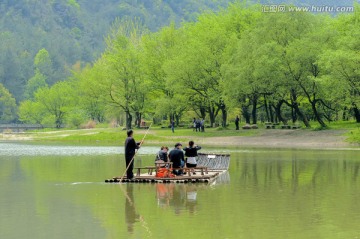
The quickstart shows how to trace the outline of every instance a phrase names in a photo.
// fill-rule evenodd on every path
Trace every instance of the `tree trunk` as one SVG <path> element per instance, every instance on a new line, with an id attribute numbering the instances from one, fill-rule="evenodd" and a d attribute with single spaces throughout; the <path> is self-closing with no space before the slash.
<path id="1" fill-rule="evenodd" d="M 172 113 L 170 114 L 169 115 L 169 125 L 171 125 L 173 120 L 174 120 L 174 114 Z"/>
<path id="2" fill-rule="evenodd" d="M 274 115 L 273 110 L 271 104 L 269 104 L 269 108 L 270 118 L 270 122 L 274 123 Z"/>
<path id="3" fill-rule="evenodd" d="M 264 106 L 266 113 L 266 120 L 267 122 L 271 122 L 269 111 L 268 104 L 266 99 L 266 95 L 264 93 Z"/>
<path id="4" fill-rule="evenodd" d="M 356 103 L 351 104 L 353 105 L 353 109 L 355 118 L 357 123 L 360 123 L 360 112 L 356 104 Z"/>
<path id="5" fill-rule="evenodd" d="M 276 115 L 279 121 L 280 121 L 285 125 L 287 125 L 287 120 L 282 117 L 281 112 L 281 108 L 284 102 L 285 101 L 281 100 L 280 101 L 279 100 L 275 106 L 274 105 Z"/>
<path id="6" fill-rule="evenodd" d="M 131 125 L 132 127 L 132 116 L 129 111 L 124 112 L 126 113 L 126 129 L 128 130 L 132 128 Z"/>
<path id="7" fill-rule="evenodd" d="M 180 120 L 180 114 L 174 114 L 175 118 L 176 127 L 177 126 L 179 126 Z"/>
<path id="8" fill-rule="evenodd" d="M 347 112 L 348 110 L 346 106 L 345 106 L 343 110 L 342 119 L 344 121 L 348 121 Z"/>
<path id="9" fill-rule="evenodd" d="M 206 108 L 204 107 L 200 107 L 200 110 L 201 118 L 205 119 L 206 115 Z"/>
<path id="10" fill-rule="evenodd" d="M 250 114 L 248 110 L 249 106 L 247 105 L 243 105 L 242 108 L 242 114 L 245 119 L 246 124 L 250 124 Z"/>
<path id="11" fill-rule="evenodd" d="M 227 122 L 227 112 L 226 107 L 222 107 L 221 109 L 222 113 L 222 127 L 224 127 L 225 129 Z"/>
<path id="12" fill-rule="evenodd" d="M 315 100 L 316 101 L 312 101 L 311 104 L 314 115 L 317 121 L 318 121 L 322 128 L 328 127 L 327 126 L 322 119 L 316 107 L 316 105 L 317 101 Z"/>
<path id="13" fill-rule="evenodd" d="M 135 112 L 135 124 L 137 128 L 140 128 L 141 124 L 141 122 L 142 114 L 139 112 Z"/>
<path id="14" fill-rule="evenodd" d="M 57 113 L 55 113 L 56 121 L 55 119 L 56 128 L 61 128 L 63 121 L 63 113 L 61 112 Z"/>
<path id="15" fill-rule="evenodd" d="M 216 118 L 215 114 L 215 110 L 213 106 L 209 106 L 209 111 L 210 123 L 210 127 L 213 127 L 215 122 L 215 116 Z"/>
<path id="16" fill-rule="evenodd" d="M 60 119 L 58 118 L 57 117 L 55 124 L 56 122 L 56 128 L 61 128 L 61 124 L 62 124 Z"/>
<path id="17" fill-rule="evenodd" d="M 306 127 L 309 128 L 311 127 L 309 122 L 306 116 L 306 115 L 303 114 L 300 109 L 297 102 L 294 102 L 294 109 L 297 115 L 299 115 L 299 116 L 302 120 Z"/>
<path id="18" fill-rule="evenodd" d="M 297 102 L 297 95 L 295 91 L 295 90 L 292 89 L 291 91 L 292 107 L 294 108 L 295 112 L 301 119 L 307 128 L 309 128 L 311 127 L 307 118 L 306 115 L 304 115 L 301 111 L 299 107 L 299 104 Z"/>
<path id="19" fill-rule="evenodd" d="M 218 109 L 220 109 L 222 113 L 222 124 L 221 122 L 222 127 L 226 128 L 224 127 L 226 127 L 227 119 L 227 111 L 226 106 L 222 100 L 219 105 L 218 103 Z"/>
<path id="20" fill-rule="evenodd" d="M 276 107 L 273 103 L 271 106 L 273 109 L 270 110 L 273 111 L 274 110 L 275 111 L 274 114 L 274 121 L 273 122 L 277 124 L 279 121 L 278 116 L 276 112 Z"/>
<path id="21" fill-rule="evenodd" d="M 257 124 L 257 105 L 258 97 L 256 94 L 253 96 L 252 103 L 252 124 Z"/>
<path id="22" fill-rule="evenodd" d="M 295 123 L 297 120 L 297 115 L 293 107 L 291 107 L 291 111 L 292 123 Z M 293 102 L 292 103 L 293 105 Z"/>

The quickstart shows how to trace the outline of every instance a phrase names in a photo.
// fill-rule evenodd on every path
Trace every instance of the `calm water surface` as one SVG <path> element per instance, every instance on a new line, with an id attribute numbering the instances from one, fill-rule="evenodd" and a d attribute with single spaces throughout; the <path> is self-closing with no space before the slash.
<path id="1" fill-rule="evenodd" d="M 240 149 L 231 151 L 231 166 L 228 174 L 224 174 L 214 185 L 174 184 L 103 184 L 104 179 L 122 174 L 124 170 L 123 149 L 119 147 L 95 147 L 36 145 L 2 142 L 0 148 L 0 239 L 25 238 L 98 238 L 248 238 L 360 238 L 360 155 L 360 151 L 320 150 L 286 150 Z M 157 149 L 153 147 L 144 147 L 135 162 L 137 166 L 151 164 Z"/>

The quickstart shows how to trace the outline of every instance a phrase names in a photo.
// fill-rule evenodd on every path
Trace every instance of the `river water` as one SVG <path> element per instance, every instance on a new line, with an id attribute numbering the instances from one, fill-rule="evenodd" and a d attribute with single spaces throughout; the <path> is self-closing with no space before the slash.
<path id="1" fill-rule="evenodd" d="M 117 147 L 60 146 L 2 142 L 0 148 L 0 239 L 31 238 L 41 239 L 72 238 L 176 238 L 326 238 L 360 238 L 360 151 L 353 150 L 329 150 L 221 149 L 201 150 L 205 152 L 231 152 L 231 162 L 229 172 L 212 185 L 198 184 L 116 184 L 104 183 L 104 179 L 122 174 L 124 170 L 123 148 Z M 136 166 L 151 165 L 158 148 L 152 147 L 143 147 L 135 161 Z"/>

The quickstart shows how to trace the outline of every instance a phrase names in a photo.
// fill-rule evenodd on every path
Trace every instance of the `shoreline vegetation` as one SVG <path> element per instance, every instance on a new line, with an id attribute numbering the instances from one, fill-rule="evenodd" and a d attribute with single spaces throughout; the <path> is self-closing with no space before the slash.
<path id="1" fill-rule="evenodd" d="M 185 22 L 179 26 L 171 23 L 155 32 L 148 32 L 141 19 L 119 19 L 113 22 L 111 29 L 105 39 L 106 47 L 101 55 L 91 65 L 80 61 L 72 67 L 71 76 L 55 82 L 46 74 L 53 71 L 51 52 L 42 48 L 34 57 L 34 74 L 23 87 L 23 96 L 15 100 L 6 87 L 0 87 L 0 92 L 7 96 L 3 101 L 7 103 L 1 121 L 5 123 L 20 122 L 31 124 L 51 125 L 58 128 L 65 126 L 77 128 L 90 123 L 122 125 L 128 129 L 134 126 L 141 127 L 143 123 L 184 125 L 195 119 L 198 123 L 203 120 L 212 127 L 220 125 L 225 128 L 236 118 L 250 125 L 259 125 L 264 121 L 288 126 L 290 122 L 311 129 L 316 125 L 326 130 L 335 121 L 355 120 L 360 123 L 359 83 L 360 75 L 358 68 L 359 57 L 358 50 L 360 30 L 358 22 L 360 4 L 355 4 L 353 13 L 332 16 L 301 11 L 276 14 L 263 14 L 260 3 L 253 5 L 242 1 L 232 3 L 217 12 L 202 12 L 195 21 Z M 272 133 L 263 144 L 274 144 Z M 325 139 L 313 142 L 305 137 L 304 144 L 310 145 Z M 75 136 L 69 134 L 68 140 L 78 140 Z M 229 144 L 249 143 L 248 140 Z M 161 143 L 165 139 L 157 136 Z M 110 132 L 103 132 L 111 138 Z M 262 135 L 258 141 L 266 137 Z M 205 141 L 209 144 L 218 143 Z"/>
<path id="2" fill-rule="evenodd" d="M 332 124 L 327 130 L 308 129 L 304 128 L 298 129 L 265 129 L 265 126 L 259 124 L 259 129 L 243 130 L 234 130 L 232 127 L 228 128 L 208 128 L 203 132 L 196 132 L 188 128 L 176 128 L 173 134 L 169 128 L 152 127 L 146 136 L 144 145 L 151 146 L 157 146 L 166 145 L 170 147 L 178 141 L 186 145 L 189 140 L 193 140 L 200 145 L 209 147 L 252 148 L 280 148 L 339 149 L 351 148 L 356 149 L 360 144 L 360 124 L 347 122 L 338 122 Z M 15 133 L 9 132 L 0 134 L 0 141 L 27 141 L 39 143 L 77 144 L 82 145 L 107 145 L 122 146 L 126 136 L 126 131 L 121 128 L 104 128 L 82 129 L 47 129 L 30 131 L 19 133 Z M 135 129 L 135 138 L 138 142 L 145 136 L 146 129 Z"/>

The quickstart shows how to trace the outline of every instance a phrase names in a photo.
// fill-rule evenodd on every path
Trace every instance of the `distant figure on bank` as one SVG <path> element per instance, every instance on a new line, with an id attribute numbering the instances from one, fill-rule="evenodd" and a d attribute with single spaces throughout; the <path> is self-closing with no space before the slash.
<path id="1" fill-rule="evenodd" d="M 200 123 L 201 131 L 202 132 L 204 132 L 205 125 L 205 121 L 203 118 Z"/>
<path id="2" fill-rule="evenodd" d="M 198 132 L 200 132 L 201 126 L 201 122 L 199 118 L 197 121 L 196 119 L 196 132 L 200 131 Z"/>
<path id="3" fill-rule="evenodd" d="M 171 123 L 171 127 L 172 133 L 174 133 L 175 123 L 172 119 Z"/>
<path id="4" fill-rule="evenodd" d="M 240 122 L 239 116 L 236 116 L 235 122 L 236 128 L 236 130 L 239 130 L 239 120 Z"/>
<path id="5" fill-rule="evenodd" d="M 175 146 L 175 148 L 170 151 L 169 156 L 170 162 L 174 163 L 173 164 L 173 168 L 176 168 L 173 170 L 173 174 L 178 175 L 182 175 L 184 170 L 180 169 L 184 167 L 184 154 L 182 150 L 181 151 L 182 144 L 180 143 L 176 143 Z"/>
<path id="6" fill-rule="evenodd" d="M 160 166 L 162 167 L 166 166 L 166 163 L 168 163 L 168 147 L 166 146 L 162 146 L 160 150 L 157 154 L 155 160 L 155 162 L 156 166 Z"/>
<path id="7" fill-rule="evenodd" d="M 133 129 L 132 131 L 131 129 L 127 131 L 127 136 L 128 136 L 125 141 L 125 156 L 126 164 L 127 172 L 126 170 L 127 178 L 128 179 L 133 179 L 134 175 L 133 174 L 134 161 L 133 159 L 135 155 L 136 151 L 136 150 L 140 148 L 141 143 L 136 143 L 133 137 Z"/>
<path id="8" fill-rule="evenodd" d="M 193 131 L 195 131 L 196 127 L 196 118 L 194 116 L 193 121 Z"/>
<path id="9" fill-rule="evenodd" d="M 195 168 L 197 165 L 197 159 L 198 155 L 197 151 L 201 149 L 201 147 L 194 144 L 194 141 L 189 141 L 189 146 L 184 148 L 186 159 L 186 167 L 189 168 Z M 194 172 L 193 172 L 194 174 L 196 173 Z"/>

